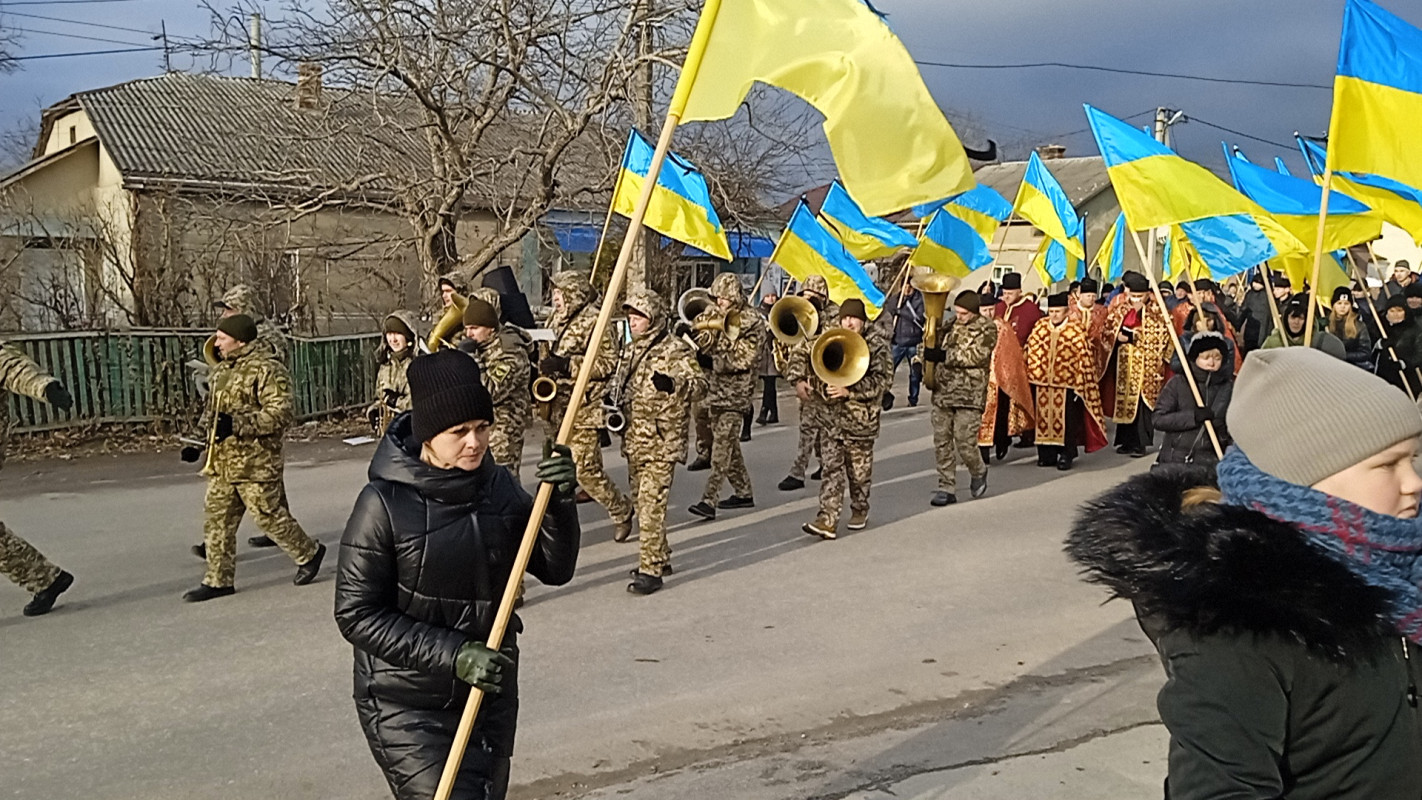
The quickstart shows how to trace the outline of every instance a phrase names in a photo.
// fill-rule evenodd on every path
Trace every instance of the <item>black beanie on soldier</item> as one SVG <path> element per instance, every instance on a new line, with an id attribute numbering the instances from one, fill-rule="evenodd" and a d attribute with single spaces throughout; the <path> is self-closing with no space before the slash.
<path id="1" fill-rule="evenodd" d="M 475 360 L 466 354 L 455 350 L 442 350 L 412 360 L 407 372 L 412 408 L 412 427 L 416 442 L 426 442 L 446 429 L 474 420 L 494 421 L 493 404 L 489 393 L 482 383 L 480 370 Z"/>
<path id="2" fill-rule="evenodd" d="M 217 326 L 217 330 L 243 343 L 249 343 L 256 339 L 258 334 L 256 325 L 250 317 L 244 314 L 234 314 L 220 320 Z"/>
<path id="3" fill-rule="evenodd" d="M 498 315 L 491 304 L 478 298 L 470 298 L 463 315 L 463 323 L 466 327 L 477 326 L 495 329 L 499 327 Z"/>

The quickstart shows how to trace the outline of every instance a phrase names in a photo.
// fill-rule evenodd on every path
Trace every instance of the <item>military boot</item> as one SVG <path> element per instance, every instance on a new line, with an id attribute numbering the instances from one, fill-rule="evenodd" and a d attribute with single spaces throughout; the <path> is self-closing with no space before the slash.
<path id="1" fill-rule="evenodd" d="M 634 574 L 633 579 L 627 586 L 627 592 L 640 595 L 649 595 L 659 590 L 663 585 L 663 581 L 661 577 L 646 574 L 639 571 Z"/>
<path id="2" fill-rule="evenodd" d="M 34 595 L 31 600 L 22 610 L 24 616 L 33 617 L 43 615 L 51 611 L 59 596 L 73 585 L 74 579 L 73 575 L 62 570 L 49 586 Z"/>
<path id="3" fill-rule="evenodd" d="M 686 467 L 689 472 L 702 471 L 709 469 L 711 465 L 708 457 L 699 456 Z"/>
<path id="4" fill-rule="evenodd" d="M 626 542 L 631 536 L 633 528 L 633 523 L 634 515 L 630 513 L 625 520 L 614 523 L 613 541 L 619 543 Z"/>

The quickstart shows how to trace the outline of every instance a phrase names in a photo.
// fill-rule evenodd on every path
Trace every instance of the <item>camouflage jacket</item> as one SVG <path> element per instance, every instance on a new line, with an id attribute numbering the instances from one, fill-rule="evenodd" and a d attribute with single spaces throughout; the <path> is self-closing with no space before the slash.
<path id="1" fill-rule="evenodd" d="M 822 392 L 828 388 L 816 375 L 813 381 L 819 385 L 817 393 L 823 400 L 823 414 L 826 430 L 845 439 L 862 441 L 875 439 L 879 435 L 883 395 L 891 387 L 893 374 L 890 350 L 882 334 L 868 330 L 865 338 L 869 348 L 869 365 L 864 376 L 856 383 L 848 387 L 849 397 L 841 400 L 829 399 Z"/>
<path id="2" fill-rule="evenodd" d="M 810 359 L 812 348 L 819 334 L 838 324 L 838 304 L 827 302 L 819 315 L 819 326 L 814 335 L 795 345 L 786 345 L 778 341 L 774 344 L 777 363 L 783 376 L 792 387 L 801 381 L 807 381 L 812 387 L 807 399 L 800 402 L 801 426 L 824 427 L 830 422 L 826 414 L 825 399 L 819 390 L 823 385 L 814 374 Z"/>
<path id="3" fill-rule="evenodd" d="M 282 363 L 287 363 L 288 353 L 288 343 L 286 337 L 277 326 L 265 317 L 255 289 L 247 284 L 239 284 L 230 288 L 221 298 L 221 304 L 234 311 L 249 316 L 257 325 L 258 335 L 256 341 L 264 347 L 270 348 L 271 353 Z"/>
<path id="4" fill-rule="evenodd" d="M 479 364 L 485 386 L 489 391 L 495 411 L 495 426 L 508 431 L 523 431 L 529 417 L 532 401 L 530 391 L 531 367 L 525 351 L 510 348 L 505 337 L 496 335 L 487 343 L 467 342 L 471 354 Z"/>
<path id="5" fill-rule="evenodd" d="M 207 458 L 202 474 L 231 482 L 264 482 L 280 480 L 283 472 L 282 442 L 284 432 L 294 423 L 294 400 L 289 374 L 283 364 L 273 358 L 266 348 L 248 345 L 219 363 L 212 371 L 211 388 L 200 424 L 208 443 Z M 216 441 L 216 423 L 221 412 L 233 418 L 233 435 L 220 442 Z"/>
<path id="6" fill-rule="evenodd" d="M 268 320 L 259 320 L 257 324 L 257 336 L 253 344 L 268 348 L 271 354 L 280 362 L 284 364 L 288 363 L 289 347 L 287 337 L 275 324 Z"/>
<path id="7" fill-rule="evenodd" d="M 590 343 L 591 336 L 598 316 L 598 307 L 589 301 L 568 318 L 553 318 L 552 325 L 556 337 L 550 353 L 569 358 L 569 376 L 557 378 L 558 394 L 552 405 L 550 417 L 556 423 L 560 422 L 566 411 L 575 381 Z M 599 428 L 604 425 L 604 412 L 602 406 L 607 381 L 614 371 L 617 363 L 617 353 L 609 330 L 605 330 L 596 353 L 587 392 L 576 419 L 575 427 L 580 429 Z"/>
<path id="8" fill-rule="evenodd" d="M 48 374 L 36 363 L 17 348 L 12 345 L 0 343 L 0 390 L 23 395 L 39 400 L 44 400 L 44 393 L 48 386 L 58 380 Z M 0 464 L 3 464 L 10 424 L 8 399 L 0 394 Z"/>
<path id="9" fill-rule="evenodd" d="M 396 413 L 411 410 L 411 399 L 406 374 L 412 359 L 411 354 L 413 345 L 400 354 L 394 354 L 384 345 L 377 357 L 379 365 L 377 375 L 374 400 L 369 408 L 373 410 L 384 404 L 393 408 Z M 393 405 L 387 402 L 387 396 L 394 400 Z"/>
<path id="10" fill-rule="evenodd" d="M 692 404 L 704 399 L 708 384 L 705 371 L 697 364 L 694 350 L 683 340 L 663 330 L 634 341 L 627 349 L 625 365 L 619 373 L 626 376 L 626 386 L 621 390 L 620 397 L 627 424 L 623 441 L 623 451 L 630 462 L 681 462 L 685 460 L 686 444 Z M 675 389 L 669 394 L 658 390 L 652 381 L 656 372 L 671 377 Z"/>
<path id="11" fill-rule="evenodd" d="M 712 358 L 713 364 L 709 380 L 707 407 L 717 411 L 742 411 L 750 406 L 756 387 L 756 370 L 765 337 L 769 335 L 765 320 L 755 309 L 743 305 L 729 313 L 740 321 L 735 339 L 720 331 L 697 331 L 695 338 L 702 353 Z"/>
<path id="12" fill-rule="evenodd" d="M 976 315 L 966 325 L 957 323 L 951 311 L 940 329 L 940 347 L 946 351 L 946 361 L 933 365 L 935 376 L 934 384 L 927 387 L 933 391 L 934 407 L 982 410 L 985 406 L 991 367 L 991 360 L 999 330 L 992 320 Z M 922 355 L 923 345 L 919 345 L 919 355 Z"/>

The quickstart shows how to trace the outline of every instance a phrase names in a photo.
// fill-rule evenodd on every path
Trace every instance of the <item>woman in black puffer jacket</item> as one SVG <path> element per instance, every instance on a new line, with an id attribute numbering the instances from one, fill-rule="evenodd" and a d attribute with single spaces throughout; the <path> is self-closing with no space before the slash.
<path id="1" fill-rule="evenodd" d="M 518 710 L 516 637 L 523 625 L 515 615 L 499 653 L 485 647 L 532 508 L 532 498 L 487 453 L 492 404 L 473 359 L 452 350 L 415 358 L 407 372 L 414 409 L 396 418 L 379 444 L 369 470 L 370 482 L 359 495 L 343 536 L 336 584 L 335 617 L 341 633 L 355 647 L 354 692 L 358 715 L 375 758 L 398 800 L 427 800 L 435 793 L 471 683 L 486 693 L 452 796 L 461 800 L 499 800 L 506 793 Z M 567 583 L 573 576 L 581 534 L 573 492 L 576 481 L 570 453 L 562 447 L 539 464 L 539 479 L 555 483 L 554 494 L 527 572 L 550 586 Z"/>
<path id="2" fill-rule="evenodd" d="M 1218 457 L 1204 425 L 1206 419 L 1211 421 L 1222 448 L 1228 447 L 1231 441 L 1225 420 L 1233 389 L 1232 363 L 1228 363 L 1231 350 L 1230 344 L 1224 336 L 1211 330 L 1195 333 L 1190 343 L 1187 355 L 1195 381 L 1205 402 L 1203 406 L 1198 405 L 1183 373 L 1173 376 L 1163 388 L 1156 405 L 1154 424 L 1156 429 L 1166 433 L 1158 457 L 1157 465 L 1194 463 L 1211 467 L 1218 462 Z"/>

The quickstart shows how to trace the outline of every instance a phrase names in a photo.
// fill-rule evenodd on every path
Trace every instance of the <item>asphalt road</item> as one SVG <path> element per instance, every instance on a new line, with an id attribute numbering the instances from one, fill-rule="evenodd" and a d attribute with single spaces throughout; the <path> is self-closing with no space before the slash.
<path id="1" fill-rule="evenodd" d="M 746 449 L 759 506 L 700 523 L 684 511 L 700 494 L 705 473 L 677 473 L 670 518 L 676 573 L 656 596 L 635 597 L 624 590 L 637 545 L 613 543 L 602 509 L 583 505 L 584 547 L 576 579 L 564 588 L 531 587 L 524 615 L 521 716 L 512 798 L 977 798 L 1149 796 L 1164 776 L 1164 736 L 1153 707 L 1162 672 L 1128 608 L 1078 580 L 1060 547 L 1074 505 L 1147 466 L 1104 451 L 1082 459 L 1071 473 L 1039 469 L 1026 451 L 993 468 L 988 497 L 937 510 L 927 504 L 935 482 L 927 407 L 890 411 L 878 444 L 870 528 L 826 543 L 799 533 L 817 507 L 813 491 L 777 492 L 796 445 L 793 424 L 758 428 Z M 187 548 L 199 539 L 202 480 L 170 457 L 123 457 L 9 466 L 0 482 L 0 518 L 78 576 L 76 585 L 47 618 L 22 618 L 23 592 L 4 582 L 0 591 L 0 798 L 388 798 L 357 724 L 350 696 L 350 652 L 333 625 L 331 568 L 312 586 L 292 587 L 293 567 L 279 551 L 240 549 L 237 595 L 193 606 L 178 599 L 203 572 Z M 311 534 L 334 546 L 360 486 L 371 450 L 321 443 L 290 448 L 287 482 L 293 510 Z M 607 451 L 615 480 L 626 481 L 620 458 Z"/>

